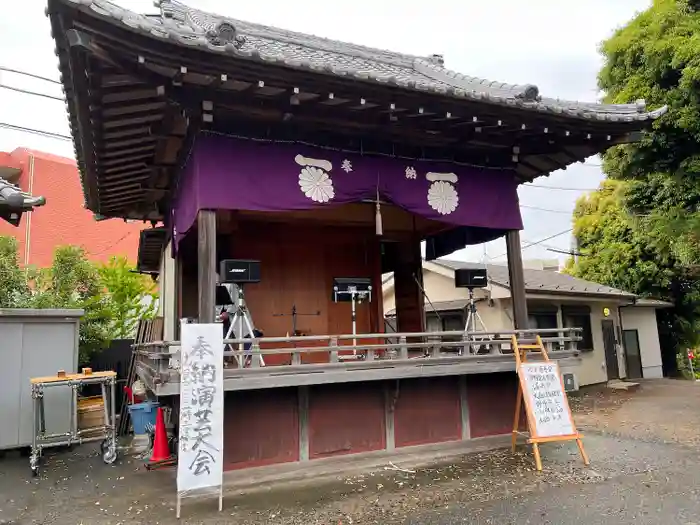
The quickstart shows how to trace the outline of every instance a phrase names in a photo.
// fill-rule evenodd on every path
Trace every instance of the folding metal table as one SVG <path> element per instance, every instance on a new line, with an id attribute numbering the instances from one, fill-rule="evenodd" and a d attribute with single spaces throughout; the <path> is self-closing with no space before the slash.
<path id="1" fill-rule="evenodd" d="M 34 476 L 38 475 L 40 459 L 44 449 L 59 446 L 68 446 L 102 440 L 101 450 L 105 464 L 112 464 L 117 459 L 115 402 L 116 372 L 110 371 L 94 372 L 84 369 L 82 374 L 69 374 L 47 377 L 31 378 L 31 387 L 33 414 L 33 426 L 32 447 L 30 457 L 30 467 Z M 70 405 L 70 429 L 68 433 L 47 434 L 46 429 L 44 399 L 45 388 L 68 387 L 72 389 L 72 393 Z M 81 386 L 90 384 L 100 384 L 104 406 L 104 425 L 78 430 L 78 392 Z M 91 435 L 96 433 L 100 435 Z"/>

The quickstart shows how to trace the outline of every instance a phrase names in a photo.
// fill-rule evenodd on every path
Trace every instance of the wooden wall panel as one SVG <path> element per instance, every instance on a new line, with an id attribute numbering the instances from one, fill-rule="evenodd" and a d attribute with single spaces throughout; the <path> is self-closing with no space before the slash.
<path id="1" fill-rule="evenodd" d="M 385 449 L 385 427 L 384 394 L 381 382 L 368 382 L 366 383 L 349 383 L 311 387 L 309 391 L 309 455 L 311 459 Z"/>
<path id="2" fill-rule="evenodd" d="M 461 414 L 459 390 L 457 377 L 448 376 L 443 377 L 411 379 L 401 380 L 398 387 L 398 395 L 393 394 L 396 401 L 394 405 L 394 422 L 395 446 L 399 447 L 461 440 Z"/>
<path id="3" fill-rule="evenodd" d="M 299 460 L 299 421 L 297 388 L 280 388 L 275 389 L 234 392 L 227 392 L 225 396 L 224 409 L 224 469 L 230 470 Z"/>
<path id="4" fill-rule="evenodd" d="M 292 333 L 292 319 L 290 315 L 282 316 L 278 314 L 290 314 L 294 304 L 299 314 L 321 312 L 319 316 L 299 315 L 297 319 L 297 329 L 307 335 L 324 335 L 351 334 L 351 303 L 333 303 L 332 298 L 333 277 L 370 277 L 376 284 L 371 303 L 358 305 L 357 333 L 372 333 L 384 329 L 379 314 L 381 307 L 381 277 L 378 261 L 380 256 L 378 239 L 371 230 L 363 228 L 329 228 L 321 226 L 255 222 L 240 222 L 237 229 L 230 237 L 232 257 L 244 259 L 260 259 L 262 282 L 245 285 L 246 300 L 255 324 L 268 337 L 285 336 Z M 328 362 L 328 354 L 311 352 L 302 358 L 304 362 Z M 271 364 L 289 363 L 292 357 L 288 355 L 270 356 L 265 360 Z"/>
<path id="5" fill-rule="evenodd" d="M 518 380 L 517 374 L 511 372 L 467 376 L 467 401 L 469 412 L 470 436 L 474 438 L 497 435 L 508 434 L 512 432 Z M 521 418 L 521 428 L 525 430 L 524 420 Z"/>

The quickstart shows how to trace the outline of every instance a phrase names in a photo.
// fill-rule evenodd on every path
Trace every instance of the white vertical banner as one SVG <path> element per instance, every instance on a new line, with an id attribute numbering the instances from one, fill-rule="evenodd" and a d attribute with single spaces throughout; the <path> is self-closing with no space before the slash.
<path id="1" fill-rule="evenodd" d="M 223 341 L 222 326 L 218 324 L 183 324 L 181 326 L 181 347 L 180 414 L 179 423 L 177 481 L 178 500 L 177 513 L 179 518 L 181 497 L 218 493 L 220 498 L 219 505 L 221 511 L 221 492 L 223 476 L 223 428 L 224 406 L 223 383 Z"/>

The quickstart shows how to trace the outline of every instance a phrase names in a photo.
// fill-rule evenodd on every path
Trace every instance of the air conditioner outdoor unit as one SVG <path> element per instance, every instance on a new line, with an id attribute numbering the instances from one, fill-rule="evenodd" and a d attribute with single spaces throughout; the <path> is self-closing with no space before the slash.
<path id="1" fill-rule="evenodd" d="M 564 384 L 564 388 L 566 392 L 574 392 L 579 390 L 579 386 L 577 378 L 574 373 L 564 373 L 562 375 Z"/>

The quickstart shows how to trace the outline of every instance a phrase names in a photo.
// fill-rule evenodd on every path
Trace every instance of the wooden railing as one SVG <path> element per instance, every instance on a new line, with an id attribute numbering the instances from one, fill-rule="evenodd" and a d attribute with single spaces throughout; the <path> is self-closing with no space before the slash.
<path id="1" fill-rule="evenodd" d="M 552 329 L 487 332 L 460 332 L 384 333 L 378 334 L 248 338 L 244 339 L 226 339 L 224 355 L 229 376 L 244 377 L 248 374 L 261 375 L 255 369 L 267 368 L 270 374 L 279 374 L 283 369 L 285 374 L 308 373 L 318 369 L 335 370 L 339 368 L 364 369 L 389 365 L 443 364 L 475 362 L 503 361 L 503 356 L 512 354 L 511 336 L 516 334 L 520 340 L 534 339 L 539 334 L 555 359 L 558 351 L 563 356 L 570 357 L 577 354 L 577 344 L 580 339 L 581 328 Z M 139 375 L 149 385 L 179 382 L 179 341 L 155 341 L 135 345 L 135 356 Z"/>

